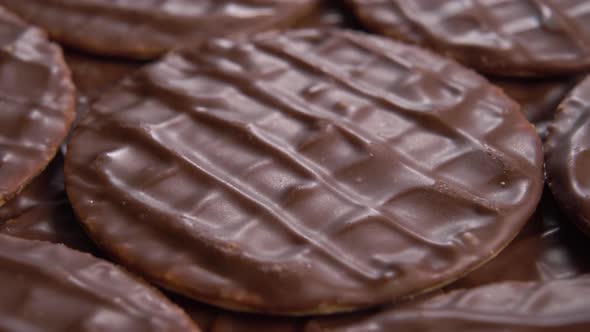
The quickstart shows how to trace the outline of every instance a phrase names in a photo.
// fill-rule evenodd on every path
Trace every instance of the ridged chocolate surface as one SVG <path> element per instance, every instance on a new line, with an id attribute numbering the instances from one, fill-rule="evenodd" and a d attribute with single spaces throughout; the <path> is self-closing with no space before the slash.
<path id="1" fill-rule="evenodd" d="M 449 282 L 490 259 L 514 237 L 533 212 L 542 191 L 541 145 L 532 125 L 524 119 L 517 105 L 479 76 L 458 65 L 420 49 L 372 36 L 351 32 L 306 30 L 288 33 L 263 35 L 251 42 L 213 41 L 195 50 L 171 54 L 157 64 L 144 68 L 100 99 L 72 137 L 66 161 L 66 186 L 75 210 L 92 237 L 121 262 L 162 285 L 196 299 L 238 309 L 282 313 L 332 312 L 362 307 L 392 300 Z"/>
<path id="2" fill-rule="evenodd" d="M 521 110 L 527 119 L 536 126 L 539 135 L 543 140 L 547 135 L 547 127 L 554 118 L 557 107 L 576 84 L 579 79 L 575 77 L 559 77 L 561 78 L 538 79 L 520 79 L 498 78 L 490 78 L 492 83 L 502 88 L 505 93 L 516 101 L 522 106 Z"/>
<path id="3" fill-rule="evenodd" d="M 195 332 L 199 330 L 181 310 L 170 302 L 156 290 L 138 281 L 126 272 L 110 263 L 56 244 L 19 239 L 0 234 L 0 330 L 8 332 L 41 331 L 86 331 L 90 332 L 99 331 L 125 332 L 138 331 L 179 332 L 188 331 Z"/>
<path id="4" fill-rule="evenodd" d="M 72 248 L 87 252 L 97 252 L 92 242 L 85 234 L 76 220 L 65 192 L 63 172 L 63 155 L 59 153 L 45 170 L 24 188 L 22 192 L 0 208 L 0 233 L 28 239 L 62 243 Z M 77 113 L 79 117 L 87 111 L 90 102 L 105 90 L 111 87 L 126 75 L 137 69 L 142 63 L 95 57 L 68 50 L 65 54 L 65 59 L 72 73 L 73 80 L 77 89 Z"/>
<path id="5" fill-rule="evenodd" d="M 590 235 L 590 76 L 577 86 L 560 105 L 555 119 L 549 128 L 549 134 L 545 145 L 546 161 L 546 169 L 549 186 L 558 200 L 562 208 L 583 231 Z"/>
<path id="6" fill-rule="evenodd" d="M 72 248 L 87 252 L 96 251 L 91 241 L 84 233 L 74 216 L 65 192 L 63 174 L 63 157 L 59 154 L 43 172 L 38 176 L 17 196 L 0 208 L 0 233 L 28 239 L 47 241 L 57 243 L 62 243 Z"/>
<path id="7" fill-rule="evenodd" d="M 242 36 L 269 29 L 287 27 L 293 24 L 316 8 L 318 0 L 141 0 L 129 1 L 95 0 L 0 0 L 2 4 L 34 23 L 44 28 L 56 39 L 75 48 L 79 48 L 91 53 L 143 59 L 154 58 L 174 48 L 198 43 L 208 38 L 227 36 Z"/>
<path id="8" fill-rule="evenodd" d="M 587 256 L 590 246 L 585 236 L 571 225 L 565 217 L 559 212 L 549 189 L 546 188 L 536 213 L 514 241 L 493 260 L 457 281 L 445 287 L 445 291 L 478 287 L 488 284 L 510 281 L 538 281 L 571 278 L 590 272 L 590 261 Z M 201 304 L 185 299 L 174 297 L 174 302 L 181 306 L 205 332 L 254 332 L 258 331 L 275 332 L 302 332 L 306 323 L 315 318 L 283 318 L 231 312 Z M 338 317 L 349 321 L 368 317 L 368 313 L 358 313 L 354 318 L 349 314 L 344 314 Z M 503 330 L 499 326 L 492 331 Z M 432 323 L 436 327 L 436 320 Z"/>
<path id="9" fill-rule="evenodd" d="M 15 195 L 43 169 L 55 155 L 59 145 L 65 137 L 74 117 L 74 89 L 60 49 L 49 41 L 41 30 L 31 27 L 0 7 L 0 206 Z"/>
<path id="10" fill-rule="evenodd" d="M 541 201 L 533 217 L 513 242 L 493 260 L 462 278 L 446 287 L 448 289 L 471 288 L 490 283 L 505 281 L 534 281 L 572 278 L 583 274 L 590 273 L 590 261 L 587 254 L 590 250 L 590 244 L 584 234 L 578 231 L 560 211 L 549 189 L 546 188 Z"/>
<path id="11" fill-rule="evenodd" d="M 461 331 L 480 332 L 499 331 L 522 332 L 587 332 L 590 328 L 590 277 L 582 276 L 571 279 L 528 283 L 516 282 L 505 282 L 472 289 L 455 291 L 432 298 L 399 306 L 394 306 L 373 315 L 367 315 L 364 319 L 354 318 L 317 320 L 308 324 L 305 332 L 388 332 L 393 331 L 416 332 L 454 332 Z"/>
<path id="12" fill-rule="evenodd" d="M 485 72 L 510 76 L 561 74 L 567 72 L 576 74 L 585 69 L 590 69 L 590 3 L 585 0 L 459 0 L 443 1 L 421 0 L 349 0 L 362 22 L 372 29 L 390 36 L 430 47 L 449 55 L 470 66 Z"/>

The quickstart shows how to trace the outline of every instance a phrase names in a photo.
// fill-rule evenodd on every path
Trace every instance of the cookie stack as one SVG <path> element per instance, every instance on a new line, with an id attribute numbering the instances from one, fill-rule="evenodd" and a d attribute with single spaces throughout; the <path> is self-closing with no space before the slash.
<path id="1" fill-rule="evenodd" d="M 0 253 L 0 331 L 267 331 L 306 332 L 329 331 L 589 331 L 590 323 L 590 261 L 587 256 L 590 228 L 590 77 L 590 6 L 586 1 L 516 0 L 495 1 L 315 0 L 151 0 L 129 1 L 87 0 L 0 0 Z"/>

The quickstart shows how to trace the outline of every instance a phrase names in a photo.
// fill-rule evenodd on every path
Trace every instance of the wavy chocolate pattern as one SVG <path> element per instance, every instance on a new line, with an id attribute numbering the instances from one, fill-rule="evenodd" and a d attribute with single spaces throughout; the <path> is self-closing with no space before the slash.
<path id="1" fill-rule="evenodd" d="M 577 278 L 539 282 L 504 282 L 471 289 L 459 290 L 430 298 L 384 309 L 375 314 L 367 314 L 363 317 L 347 317 L 312 320 L 305 329 L 306 332 L 362 332 L 366 331 L 377 332 L 402 331 L 413 332 L 447 332 L 464 331 L 477 332 L 500 331 L 523 332 L 557 332 L 561 331 L 584 332 L 590 328 L 590 316 L 588 312 L 590 291 L 590 277 L 586 275 Z"/>
<path id="2" fill-rule="evenodd" d="M 0 233 L 32 240 L 40 240 L 64 244 L 75 249 L 87 252 L 96 252 L 91 240 L 86 236 L 75 218 L 71 207 L 66 195 L 63 176 L 63 156 L 59 153 L 45 170 L 38 176 L 17 196 L 0 208 Z"/>
<path id="3" fill-rule="evenodd" d="M 517 105 L 479 76 L 450 61 L 416 48 L 356 32 L 305 30 L 291 33 L 263 35 L 250 42 L 213 41 L 194 50 L 171 54 L 163 60 L 141 70 L 100 99 L 72 137 L 66 161 L 66 186 L 75 210 L 92 238 L 123 263 L 163 286 L 200 300 L 242 310 L 299 314 L 348 310 L 393 300 L 450 282 L 494 256 L 514 237 L 533 212 L 542 191 L 542 152 L 534 127 L 524 119 Z"/>
<path id="4" fill-rule="evenodd" d="M 491 74 L 510 76 L 538 76 L 569 73 L 577 74 L 582 70 L 590 69 L 590 3 L 583 0 L 496 0 L 492 1 L 472 0 L 435 1 L 425 0 L 412 1 L 402 0 L 349 0 L 361 21 L 374 30 L 390 36 L 429 47 L 455 58 L 466 65 Z"/>
<path id="5" fill-rule="evenodd" d="M 56 244 L 19 239 L 0 234 L 0 287 L 2 295 L 0 299 L 0 329 L 7 332 L 36 331 L 121 331 L 195 332 L 199 331 L 183 311 L 168 301 L 164 296 L 154 289 L 142 283 L 120 268 L 110 263 Z"/>
<path id="6" fill-rule="evenodd" d="M 0 0 L 1 4 L 21 15 L 28 20 L 44 28 L 57 40 L 72 47 L 94 54 L 125 57 L 135 59 L 148 59 L 157 58 L 171 49 L 186 46 L 191 47 L 209 38 L 216 37 L 245 36 L 261 31 L 292 26 L 317 8 L 319 0 L 152 0 L 130 1 L 95 0 Z"/>
<path id="7" fill-rule="evenodd" d="M 577 86 L 559 106 L 556 117 L 550 126 L 547 140 L 545 145 L 547 177 L 549 185 L 564 212 L 568 214 L 575 224 L 588 235 L 590 235 L 590 176 L 588 171 L 590 167 L 590 76 Z"/>
<path id="8" fill-rule="evenodd" d="M 56 153 L 67 133 L 75 116 L 74 105 L 74 90 L 69 71 L 64 62 L 61 50 L 57 45 L 49 42 L 45 34 L 39 29 L 29 26 L 12 14 L 0 7 L 0 189 L 0 206 L 20 192 L 33 178 L 43 170 Z"/>

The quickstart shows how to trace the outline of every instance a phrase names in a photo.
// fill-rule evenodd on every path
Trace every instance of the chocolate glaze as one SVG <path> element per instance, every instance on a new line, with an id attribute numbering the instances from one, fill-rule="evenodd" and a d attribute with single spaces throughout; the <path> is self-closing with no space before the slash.
<path id="1" fill-rule="evenodd" d="M 534 282 L 504 282 L 471 289 L 454 291 L 446 294 L 423 300 L 389 308 L 363 317 L 320 319 L 310 322 L 304 332 L 367 332 L 389 332 L 393 331 L 416 332 L 454 332 L 461 331 L 480 332 L 499 331 L 522 332 L 585 332 L 590 330 L 590 277 L 586 275 L 577 278 L 561 280 Z"/>
<path id="2" fill-rule="evenodd" d="M 550 187 L 565 213 L 567 213 L 580 229 L 590 235 L 590 77 L 588 77 L 574 89 L 560 105 L 555 119 L 549 128 L 549 132 L 545 146 L 547 179 Z"/>
<path id="3" fill-rule="evenodd" d="M 7 332 L 40 331 L 73 331 L 87 332 L 101 331 L 120 332 L 142 331 L 167 332 L 199 331 L 181 309 L 172 304 L 158 291 L 144 284 L 120 268 L 110 263 L 59 245 L 38 241 L 25 240 L 0 234 L 0 329 Z"/>
<path id="4" fill-rule="evenodd" d="M 542 154 L 539 138 L 513 102 L 483 78 L 457 64 L 420 49 L 373 36 L 353 32 L 305 30 L 290 33 L 261 35 L 251 42 L 214 40 L 192 51 L 171 54 L 162 61 L 141 70 L 101 97 L 73 135 L 66 158 L 66 187 L 74 208 L 92 238 L 122 263 L 163 286 L 202 301 L 236 309 L 290 314 L 334 312 L 368 306 L 396 299 L 447 283 L 490 259 L 515 236 L 534 211 L 542 190 Z"/>
<path id="5" fill-rule="evenodd" d="M 65 137 L 74 118 L 74 91 L 69 72 L 63 60 L 62 53 L 58 46 L 49 42 L 43 32 L 26 24 L 12 14 L 0 7 L 0 206 L 15 195 L 41 171 L 53 157 L 62 141 Z"/>
<path id="6" fill-rule="evenodd" d="M 92 252 L 96 251 L 91 241 L 84 233 L 74 216 L 65 192 L 63 176 L 63 157 L 59 154 L 44 171 L 41 175 L 37 177 L 16 197 L 0 208 L 0 233 L 28 239 L 47 241 L 57 243 L 62 243 L 70 247 L 83 251 Z"/>
<path id="7" fill-rule="evenodd" d="M 559 210 L 550 190 L 546 188 L 541 201 L 534 216 L 513 242 L 492 261 L 450 285 L 445 289 L 471 288 L 485 284 L 503 281 L 531 281 L 561 279 L 574 277 L 586 273 L 590 273 L 590 261 L 587 254 L 590 250 L 590 244 L 585 236 L 572 226 L 567 219 Z"/>
<path id="8" fill-rule="evenodd" d="M 82 251 L 97 253 L 92 241 L 86 236 L 75 218 L 65 192 L 63 173 L 63 155 L 59 153 L 49 166 L 14 198 L 0 208 L 0 233 L 28 239 L 40 240 L 63 244 Z M 88 104 L 97 97 L 100 93 L 109 88 L 126 75 L 140 67 L 143 63 L 96 57 L 69 50 L 65 54 L 66 61 L 71 71 L 78 94 L 77 112 L 80 117 L 89 108 Z"/>
<path id="9" fill-rule="evenodd" d="M 144 59 L 155 58 L 176 47 L 194 44 L 212 37 L 233 36 L 242 36 L 265 30 L 290 26 L 316 9 L 318 0 L 152 0 L 126 1 L 97 0 L 0 0 L 0 3 L 45 29 L 57 40 L 72 47 L 81 49 L 90 53 Z"/>
<path id="10" fill-rule="evenodd" d="M 509 76 L 537 76 L 570 73 L 578 73 L 582 70 L 590 69 L 590 4 L 585 0 L 519 0 L 497 1 L 465 0 L 436 1 L 428 0 L 348 0 L 354 8 L 360 20 L 373 30 L 393 37 L 427 46 L 452 57 L 469 66 L 488 73 Z"/>
<path id="11" fill-rule="evenodd" d="M 586 237 L 571 226 L 559 211 L 549 189 L 546 188 L 541 201 L 534 216 L 513 242 L 495 258 L 487 264 L 448 286 L 444 290 L 476 288 L 483 285 L 505 281 L 538 281 L 571 278 L 590 272 L 590 262 L 586 254 L 590 248 Z M 231 312 L 201 304 L 173 295 L 172 300 L 181 306 L 201 328 L 205 332 L 252 332 L 256 331 L 281 332 L 302 332 L 306 323 L 315 318 L 284 318 Z M 364 319 L 372 313 L 359 313 L 354 316 L 348 313 L 337 318 L 349 321 Z"/>
<path id="12" fill-rule="evenodd" d="M 560 102 L 564 99 L 567 94 L 576 84 L 580 80 L 576 77 L 564 77 L 545 79 L 514 79 L 491 77 L 490 79 L 492 83 L 502 88 L 506 94 L 518 102 L 522 106 L 521 110 L 527 119 L 536 126 L 538 133 L 542 139 L 546 138 L 548 125 L 553 119 L 555 115 L 555 111 Z"/>

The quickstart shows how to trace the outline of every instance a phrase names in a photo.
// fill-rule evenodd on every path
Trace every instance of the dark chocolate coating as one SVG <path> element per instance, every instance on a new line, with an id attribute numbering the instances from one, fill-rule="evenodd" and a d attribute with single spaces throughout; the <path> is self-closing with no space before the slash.
<path id="1" fill-rule="evenodd" d="M 479 332 L 501 331 L 520 332 L 586 332 L 590 330 L 590 277 L 586 275 L 577 278 L 560 280 L 532 282 L 505 282 L 464 290 L 459 290 L 427 299 L 385 309 L 375 314 L 370 314 L 360 317 L 316 320 L 309 323 L 304 332 L 390 332 L 394 331 L 415 332 L 456 332 L 460 331 Z"/>
<path id="2" fill-rule="evenodd" d="M 493 260 L 464 277 L 446 287 L 445 290 L 473 288 L 488 284 L 506 281 L 536 281 L 572 278 L 590 272 L 590 259 L 586 256 L 590 249 L 587 238 L 571 225 L 559 211 L 549 189 L 545 188 L 542 199 L 534 216 L 514 241 Z M 173 301 L 183 308 L 204 332 L 254 332 L 258 331 L 273 332 L 301 332 L 306 322 L 314 318 L 286 318 L 235 313 L 197 303 L 188 299 L 173 297 Z M 351 320 L 350 314 L 341 316 Z"/>
<path id="3" fill-rule="evenodd" d="M 0 234 L 0 330 L 7 332 L 42 331 L 49 332 L 77 331 L 142 332 L 195 332 L 200 331 L 179 307 L 174 305 L 155 289 L 141 282 L 120 268 L 106 261 L 98 259 L 88 254 L 78 252 L 60 245 L 37 241 L 26 240 Z"/>
<path id="4" fill-rule="evenodd" d="M 63 155 L 59 153 L 47 168 L 10 201 L 0 208 L 0 233 L 28 239 L 40 240 L 63 244 L 81 251 L 97 253 L 97 251 L 92 242 L 85 234 L 76 220 L 65 192 L 63 173 Z M 78 98 L 77 109 L 78 117 L 86 112 L 89 103 L 105 90 L 111 87 L 126 75 L 140 67 L 143 63 L 101 58 L 67 50 L 65 54 L 66 61 L 72 73 L 73 80 L 76 86 Z"/>
<path id="5" fill-rule="evenodd" d="M 63 176 L 63 157 L 59 153 L 46 169 L 37 177 L 16 197 L 0 208 L 0 233 L 33 240 L 40 240 L 64 244 L 77 250 L 89 252 L 96 252 L 91 240 L 86 236 L 75 218 L 65 192 Z"/>
<path id="6" fill-rule="evenodd" d="M 549 133 L 545 145 L 547 182 L 564 211 L 580 229 L 590 236 L 590 76 L 577 86 L 559 106 L 556 117 L 549 128 Z"/>
<path id="7" fill-rule="evenodd" d="M 56 153 L 67 133 L 75 116 L 75 91 L 71 80 L 69 71 L 64 62 L 61 50 L 57 45 L 49 42 L 45 34 L 39 29 L 29 26 L 12 14 L 0 7 L 0 206 L 20 192 L 31 180 L 43 170 Z"/>
<path id="8" fill-rule="evenodd" d="M 549 124 L 553 119 L 555 115 L 556 108 L 576 84 L 580 80 L 576 77 L 564 77 L 544 79 L 513 79 L 492 77 L 494 78 L 489 78 L 492 83 L 503 89 L 505 93 L 516 101 L 522 106 L 521 110 L 527 119 L 536 126 L 539 135 L 543 140 L 547 135 L 547 128 Z"/>
<path id="9" fill-rule="evenodd" d="M 448 283 L 492 258 L 513 239 L 532 214 L 542 193 L 542 147 L 533 126 L 525 120 L 517 105 L 480 76 L 451 61 L 417 48 L 366 34 L 333 30 L 305 30 L 261 35 L 252 41 L 213 40 L 194 50 L 171 54 L 156 64 L 144 68 L 99 99 L 73 135 L 66 158 L 66 187 L 75 211 L 92 238 L 120 262 L 158 284 L 204 302 L 235 309 L 286 314 L 323 313 L 350 310 L 394 300 Z"/>
<path id="10" fill-rule="evenodd" d="M 509 0 L 503 1 L 457 0 L 440 1 L 426 0 L 348 0 L 354 8 L 359 18 L 368 28 L 392 37 L 427 46 L 456 59 L 468 66 L 487 73 L 508 76 L 538 76 L 571 73 L 577 74 L 582 70 L 590 69 L 590 6 L 587 0 Z"/>
<path id="11" fill-rule="evenodd" d="M 590 252 L 590 244 L 585 236 L 570 224 L 569 220 L 560 212 L 550 190 L 546 188 L 541 201 L 534 216 L 513 242 L 493 260 L 450 285 L 446 289 L 472 288 L 485 284 L 503 281 L 534 281 L 570 278 L 590 272 L 590 260 L 587 253 Z"/>
<path id="12" fill-rule="evenodd" d="M 46 29 L 53 38 L 71 47 L 80 49 L 93 54 L 125 57 L 137 59 L 148 59 L 157 57 L 174 48 L 193 45 L 211 37 L 242 36 L 270 29 L 288 27 L 315 10 L 319 0 L 142 0 L 124 1 L 100 0 L 0 0 L 1 4 L 21 15 L 26 19 Z"/>

